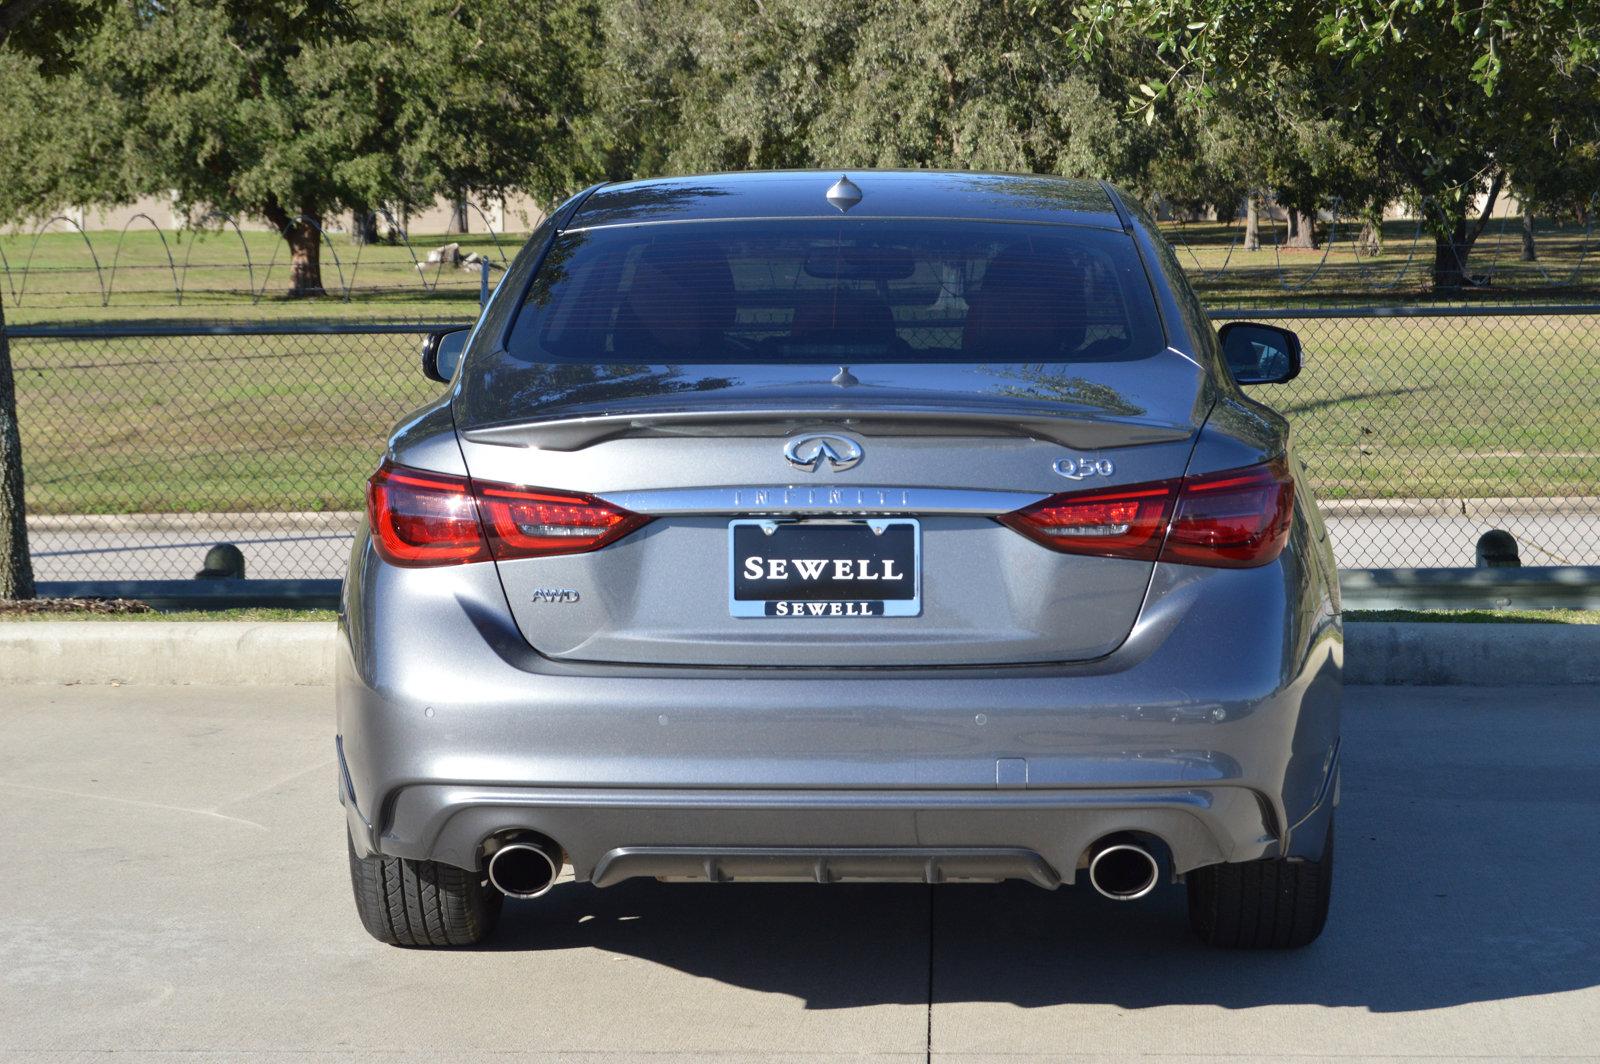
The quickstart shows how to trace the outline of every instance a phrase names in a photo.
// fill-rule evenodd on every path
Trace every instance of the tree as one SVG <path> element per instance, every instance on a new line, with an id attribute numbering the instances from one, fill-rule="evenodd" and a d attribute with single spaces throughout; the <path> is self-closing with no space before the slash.
<path id="1" fill-rule="evenodd" d="M 1395 173 L 1418 204 L 1435 239 L 1434 287 L 1453 290 L 1466 280 L 1471 250 L 1505 181 L 1507 165 L 1531 139 L 1548 137 L 1572 120 L 1556 102 L 1576 94 L 1592 100 L 1598 29 L 1593 6 L 1533 0 L 1358 0 L 1331 6 L 1316 0 L 1095 0 L 1066 34 L 1077 54 L 1090 54 L 1107 34 L 1136 33 L 1153 39 L 1166 68 L 1163 78 L 1138 83 L 1133 97 L 1141 110 L 1169 104 L 1206 111 L 1223 92 L 1267 100 L 1286 79 L 1306 78 L 1309 113 L 1334 121 L 1354 139 L 1371 137 L 1373 171 Z"/>
<path id="2" fill-rule="evenodd" d="M 5 329 L 4 308 L 0 304 L 0 601 L 33 598 L 35 593 L 26 523 L 25 492 L 13 367 Z"/>
<path id="3" fill-rule="evenodd" d="M 598 127 L 584 120 L 591 107 L 593 72 L 602 54 L 598 0 L 546 0 L 534 5 L 511 0 L 386 0 L 401 23 L 405 38 L 389 52 L 393 65 L 403 69 L 404 86 L 397 124 L 398 166 L 430 192 L 499 196 L 517 190 L 549 203 L 589 181 L 599 166 Z"/>
<path id="4" fill-rule="evenodd" d="M 29 165 L 11 166 L 0 186 L 0 218 L 19 216 L 50 196 L 53 189 L 71 187 L 82 173 L 55 165 L 61 158 L 52 148 L 59 136 L 86 136 L 88 131 L 44 120 L 52 108 L 51 82 L 59 84 L 72 69 L 64 54 L 66 42 L 91 27 L 101 14 L 101 5 L 91 2 L 53 2 L 49 0 L 3 0 L 0 4 L 0 98 L 6 101 L 10 121 L 0 122 L 0 159 L 29 160 Z M 0 600 L 33 598 L 35 591 L 26 524 L 25 485 L 14 376 L 3 306 L 0 300 Z"/>
<path id="5" fill-rule="evenodd" d="M 653 0 L 611 0 L 604 6 L 607 53 L 601 115 L 607 126 L 622 133 L 607 162 L 611 173 L 692 171 L 725 168 L 906 166 L 1009 170 L 1111 178 L 1150 196 L 1158 190 L 1155 160 L 1185 132 L 1175 126 L 1125 121 L 1120 87 L 1132 73 L 1154 69 L 1140 41 L 1121 38 L 1086 63 L 1067 55 L 1052 27 L 1071 16 L 1065 0 L 1022 3 L 1015 0 L 888 0 L 867 4 L 845 0 L 712 0 L 692 5 Z"/>
<path id="6" fill-rule="evenodd" d="M 579 135 L 587 77 L 579 74 L 597 53 L 596 12 L 587 0 L 553 0 L 532 10 L 514 0 L 198 0 L 159 4 L 120 4 L 107 0 L 0 0 L 0 158 L 27 161 L 0 180 L 0 221 L 36 216 L 67 205 L 126 202 L 141 194 L 175 191 L 184 207 L 263 217 L 280 229 L 291 250 L 293 292 L 321 292 L 319 227 L 335 210 L 367 211 L 370 203 L 415 203 L 445 189 L 523 190 L 551 200 L 595 166 Z M 0 598 L 31 597 L 33 583 L 26 536 L 24 483 L 13 373 L 0 305 Z"/>
<path id="7" fill-rule="evenodd" d="M 77 50 L 87 98 L 106 111 L 100 121 L 118 135 L 115 151 L 98 163 L 117 185 L 145 193 L 175 191 L 179 205 L 194 214 L 212 211 L 263 218 L 283 235 L 290 252 L 292 294 L 322 293 L 320 255 L 327 220 L 342 211 L 366 212 L 372 203 L 410 204 L 470 188 L 495 191 L 515 187 L 549 199 L 565 189 L 583 156 L 572 143 L 572 117 L 582 110 L 569 55 L 588 44 L 595 13 L 578 0 L 527 7 L 512 0 L 418 0 L 182 0 L 166 5 L 119 5 Z"/>
<path id="8" fill-rule="evenodd" d="M 35 593 L 26 523 L 25 488 L 13 366 L 5 324 L 3 297 L 0 293 L 0 600 L 32 598 Z M 7 49 L 7 36 L 20 23 L 25 0 L 13 0 L 0 7 L 0 96 L 10 101 L 18 100 L 17 91 L 33 84 L 33 67 L 18 52 Z M 0 127 L 0 158 L 17 159 L 24 158 L 17 127 Z M 20 190 L 19 183 L 0 182 L 0 213 Z"/>
<path id="9" fill-rule="evenodd" d="M 609 131 L 604 167 L 608 176 L 807 166 L 812 160 L 807 140 L 822 108 L 826 89 L 838 77 L 864 22 L 870 18 L 869 5 L 853 5 L 836 0 L 770 0 L 706 0 L 692 5 L 666 0 L 608 0 L 603 6 L 606 59 L 597 85 L 597 123 Z M 863 165 L 857 160 L 835 159 L 829 165 Z"/>
<path id="10" fill-rule="evenodd" d="M 1534 227 L 1535 215 L 1554 217 L 1565 215 L 1584 216 L 1600 192 L 1600 92 L 1593 83 L 1586 86 L 1569 82 L 1559 88 L 1567 90 L 1553 108 L 1563 119 L 1543 136 L 1522 137 L 1515 152 L 1505 160 L 1508 181 L 1515 194 L 1521 214 L 1521 261 L 1537 261 Z"/>

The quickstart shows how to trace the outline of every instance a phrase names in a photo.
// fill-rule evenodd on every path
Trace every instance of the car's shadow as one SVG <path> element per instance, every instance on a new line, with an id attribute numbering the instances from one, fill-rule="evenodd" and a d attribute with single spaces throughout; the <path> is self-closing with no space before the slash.
<path id="1" fill-rule="evenodd" d="M 795 995 L 815 1009 L 926 1001 L 992 1001 L 1032 1007 L 1066 1003 L 1110 1003 L 1129 1008 L 1202 1003 L 1232 1008 L 1301 1003 L 1404 1012 L 1580 989 L 1600 984 L 1600 906 L 1595 905 L 1600 860 L 1592 829 L 1600 804 L 1589 756 L 1576 754 L 1568 765 L 1503 765 L 1493 779 L 1440 762 L 1384 773 L 1341 809 L 1336 897 L 1328 929 L 1316 944 L 1300 951 L 1251 953 L 1210 950 L 1188 933 L 1183 888 L 1167 886 L 1143 903 L 1119 904 L 1097 897 L 1085 886 L 1050 893 L 1021 883 L 992 886 L 757 885 L 707 886 L 632 882 L 605 890 L 567 883 L 537 902 L 509 904 L 492 948 L 536 951 L 600 950 L 629 955 L 730 984 Z"/>

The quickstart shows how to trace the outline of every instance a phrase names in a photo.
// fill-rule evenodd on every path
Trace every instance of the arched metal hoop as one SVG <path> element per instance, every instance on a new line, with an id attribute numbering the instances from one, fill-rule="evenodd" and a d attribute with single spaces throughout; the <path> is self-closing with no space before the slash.
<path id="1" fill-rule="evenodd" d="M 23 304 L 33 260 L 40 239 L 47 228 L 58 221 L 71 226 L 79 234 L 88 250 L 92 260 L 101 297 L 101 305 L 105 307 L 107 299 L 107 290 L 102 268 L 88 234 L 76 220 L 64 215 L 56 215 L 47 219 L 36 228 L 27 259 L 24 263 L 21 288 L 16 291 L 14 302 L 19 307 Z"/>
<path id="2" fill-rule="evenodd" d="M 247 240 L 241 227 L 233 217 L 222 212 L 210 211 L 195 224 L 194 229 L 201 229 L 208 221 L 217 220 L 224 224 L 232 226 L 240 242 L 247 270 L 247 290 L 254 300 L 255 293 L 253 264 Z M 181 289 L 186 292 L 187 276 L 195 242 L 192 236 L 185 253 L 185 260 L 181 274 L 182 280 Z M 180 292 L 179 303 L 182 304 L 182 296 Z"/>
<path id="3" fill-rule="evenodd" d="M 390 211 L 382 207 L 377 207 L 366 212 L 357 223 L 363 226 L 381 216 L 388 222 L 391 232 L 398 233 L 412 261 L 416 273 L 425 293 L 430 293 L 437 288 L 437 270 L 434 283 L 430 286 L 424 269 L 409 239 L 409 235 Z M 365 243 L 357 243 L 357 251 L 351 272 L 351 284 L 352 288 Z"/>
<path id="4" fill-rule="evenodd" d="M 114 287 L 122 246 L 129 228 L 136 222 L 142 219 L 150 224 L 160 240 L 169 265 L 176 302 L 181 305 L 183 301 L 183 290 L 179 280 L 177 269 L 163 231 L 157 222 L 147 214 L 141 212 L 134 215 L 125 223 L 119 235 L 108 280 L 103 293 L 102 306 L 108 306 Z"/>

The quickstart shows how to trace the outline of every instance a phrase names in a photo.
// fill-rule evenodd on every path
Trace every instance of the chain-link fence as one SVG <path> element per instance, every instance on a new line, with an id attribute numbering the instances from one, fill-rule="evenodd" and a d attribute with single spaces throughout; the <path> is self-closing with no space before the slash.
<path id="1" fill-rule="evenodd" d="M 44 580 L 174 579 L 194 576 L 211 544 L 230 541 L 244 549 L 249 577 L 299 578 L 341 576 L 363 487 L 391 423 L 439 389 L 420 375 L 417 353 L 422 324 L 270 323 L 224 326 L 144 323 L 25 327 L 11 330 L 28 480 L 29 522 L 37 578 Z M 1341 567 L 1376 568 L 1472 565 L 1476 538 L 1490 528 L 1506 528 L 1521 542 L 1524 563 L 1600 565 L 1600 307 L 1250 310 L 1249 317 L 1294 327 L 1305 342 L 1305 369 L 1296 381 L 1255 391 L 1294 421 L 1296 441 L 1327 515 Z"/>
<path id="2" fill-rule="evenodd" d="M 303 322 L 215 326 L 143 323 L 19 327 L 11 330 L 27 483 L 30 543 L 39 580 L 179 579 L 195 576 L 209 546 L 233 542 L 245 552 L 248 577 L 340 577 L 364 486 L 394 420 L 440 391 L 420 373 L 417 343 L 429 325 Z"/>
<path id="3" fill-rule="evenodd" d="M 1472 566 L 1478 536 L 1496 527 L 1516 536 L 1526 565 L 1600 565 L 1600 307 L 1379 308 L 1248 311 L 1249 318 L 1293 328 L 1302 338 L 1305 361 L 1301 376 L 1287 385 L 1258 388 L 1252 393 L 1286 415 L 1331 529 L 1339 565 L 1346 568 Z M 1219 320 L 1238 316 L 1226 311 L 1212 314 Z"/>

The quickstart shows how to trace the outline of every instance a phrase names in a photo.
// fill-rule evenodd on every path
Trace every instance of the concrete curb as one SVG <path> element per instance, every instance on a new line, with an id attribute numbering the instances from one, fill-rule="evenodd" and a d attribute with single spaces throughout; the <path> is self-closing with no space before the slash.
<path id="1" fill-rule="evenodd" d="M 203 622 L 30 621 L 0 623 L 0 684 L 327 685 L 333 681 L 335 655 L 334 625 L 326 622 Z M 1346 625 L 1345 681 L 1350 684 L 1415 685 L 1564 685 L 1600 683 L 1600 625 L 1359 622 Z"/>
<path id="2" fill-rule="evenodd" d="M 1600 683 L 1600 625 L 1529 623 L 1430 623 L 1362 622 L 1346 624 L 1345 682 L 1350 684 L 1477 685 L 1575 685 Z"/>
<path id="3" fill-rule="evenodd" d="M 0 623 L 0 684 L 327 685 L 333 680 L 335 626 L 328 622 L 26 621 Z"/>

